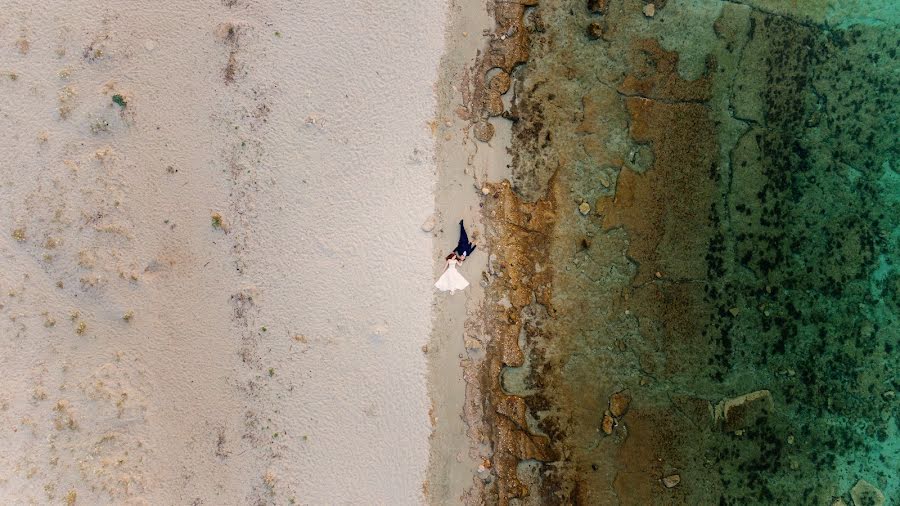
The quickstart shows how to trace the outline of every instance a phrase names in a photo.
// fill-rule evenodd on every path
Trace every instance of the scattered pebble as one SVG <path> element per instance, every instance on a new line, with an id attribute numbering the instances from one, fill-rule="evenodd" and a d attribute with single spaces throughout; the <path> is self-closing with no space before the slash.
<path id="1" fill-rule="evenodd" d="M 591 205 L 586 202 L 582 202 L 579 206 L 579 211 L 580 211 L 582 215 L 586 215 L 590 212 L 591 208 L 590 206 Z"/>
<path id="2" fill-rule="evenodd" d="M 656 10 L 655 4 L 651 3 L 644 5 L 643 12 L 645 16 L 650 18 L 654 17 Z"/>
<path id="3" fill-rule="evenodd" d="M 662 478 L 663 485 L 667 488 L 673 488 L 679 484 L 680 484 L 681 478 L 679 474 L 673 474 Z"/>

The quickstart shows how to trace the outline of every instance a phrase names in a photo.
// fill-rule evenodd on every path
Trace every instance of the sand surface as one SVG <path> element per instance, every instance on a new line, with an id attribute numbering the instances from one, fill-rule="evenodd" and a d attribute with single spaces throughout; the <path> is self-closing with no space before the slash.
<path id="1" fill-rule="evenodd" d="M 445 2 L 439 0 L 353 3 L 233 0 L 188 2 L 71 1 L 36 4 L 6 0 L 0 3 L 0 292 L 0 495 L 5 503 L 134 504 L 414 504 L 422 501 L 430 430 L 424 353 L 432 324 L 433 238 L 419 226 L 434 211 L 433 88 L 444 41 Z"/>
<path id="2" fill-rule="evenodd" d="M 464 220 L 470 239 L 478 244 L 476 251 L 459 269 L 471 284 L 464 292 L 454 294 L 440 293 L 436 298 L 434 330 L 428 348 L 430 395 L 433 407 L 434 429 L 431 440 L 431 459 L 428 475 L 428 503 L 433 504 L 468 504 L 466 497 L 489 449 L 481 445 L 477 429 L 469 425 L 465 415 L 467 400 L 474 401 L 471 395 L 467 395 L 464 368 L 484 356 L 484 346 L 490 337 L 483 331 L 481 310 L 484 294 L 481 275 L 487 267 L 491 246 L 483 240 L 482 187 L 485 182 L 502 179 L 507 173 L 510 122 L 496 118 L 497 135 L 491 143 L 479 143 L 474 138 L 470 121 L 456 112 L 465 104 L 476 56 L 495 25 L 492 13 L 487 10 L 488 4 L 477 0 L 454 0 L 449 3 L 447 38 L 438 87 L 437 158 L 438 171 L 434 236 L 436 275 L 444 269 L 446 255 L 456 246 L 458 238 L 458 220 Z"/>

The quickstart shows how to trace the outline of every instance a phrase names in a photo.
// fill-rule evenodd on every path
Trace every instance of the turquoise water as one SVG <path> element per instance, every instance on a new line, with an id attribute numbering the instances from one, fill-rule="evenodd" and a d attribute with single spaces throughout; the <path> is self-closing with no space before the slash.
<path id="1" fill-rule="evenodd" d="M 900 348 L 900 145 L 897 133 L 900 75 L 900 13 L 895 2 L 674 1 L 656 3 L 651 17 L 642 1 L 543 0 L 526 15 L 531 37 L 529 61 L 514 72 L 514 188 L 524 200 L 550 197 L 556 204 L 548 259 L 553 272 L 551 303 L 528 310 L 542 321 L 523 340 L 530 370 L 522 392 L 534 418 L 534 431 L 548 435 L 561 457 L 558 461 L 519 466 L 530 493 L 518 501 L 531 504 L 829 504 L 839 498 L 853 505 L 852 488 L 865 479 L 891 503 L 900 497 L 898 411 Z M 632 399 L 626 411 L 611 414 L 610 396 L 618 391 Z M 610 435 L 603 432 L 604 413 L 616 421 Z M 677 475 L 678 483 L 670 487 L 660 479 Z M 764 390 L 754 402 L 740 396 Z"/>

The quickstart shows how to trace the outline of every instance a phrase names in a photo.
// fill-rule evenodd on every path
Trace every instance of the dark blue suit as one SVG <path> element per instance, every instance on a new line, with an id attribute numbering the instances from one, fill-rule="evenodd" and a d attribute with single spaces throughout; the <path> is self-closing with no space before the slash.
<path id="1" fill-rule="evenodd" d="M 477 246 L 469 242 L 466 231 L 463 224 L 463 220 L 460 220 L 459 224 L 460 226 L 460 236 L 458 244 L 454 252 L 460 256 L 467 256 L 473 252 Z"/>

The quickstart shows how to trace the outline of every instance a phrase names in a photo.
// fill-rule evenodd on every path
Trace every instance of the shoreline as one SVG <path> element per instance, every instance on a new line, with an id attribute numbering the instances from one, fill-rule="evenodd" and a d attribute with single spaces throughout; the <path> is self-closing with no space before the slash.
<path id="1" fill-rule="evenodd" d="M 438 167 L 438 189 L 435 194 L 436 206 L 434 233 L 435 279 L 442 273 L 446 253 L 456 245 L 458 219 L 464 219 L 468 233 L 478 244 L 478 250 L 460 269 L 471 285 L 462 293 L 451 295 L 436 291 L 434 331 L 427 348 L 433 429 L 427 487 L 429 504 L 472 503 L 480 501 L 474 482 L 490 474 L 483 466 L 490 458 L 490 448 L 483 443 L 482 415 L 477 406 L 480 395 L 475 368 L 484 358 L 489 339 L 485 326 L 483 273 L 487 271 L 491 245 L 486 241 L 482 190 L 489 182 L 505 179 L 508 175 L 511 122 L 500 118 L 491 118 L 496 133 L 489 144 L 476 140 L 471 116 L 479 112 L 473 110 L 473 72 L 477 71 L 476 55 L 485 48 L 486 33 L 494 31 L 494 17 L 487 9 L 488 3 L 477 0 L 454 0 L 449 3 L 449 18 L 446 35 L 446 47 L 437 88 L 439 107 L 435 125 Z"/>

